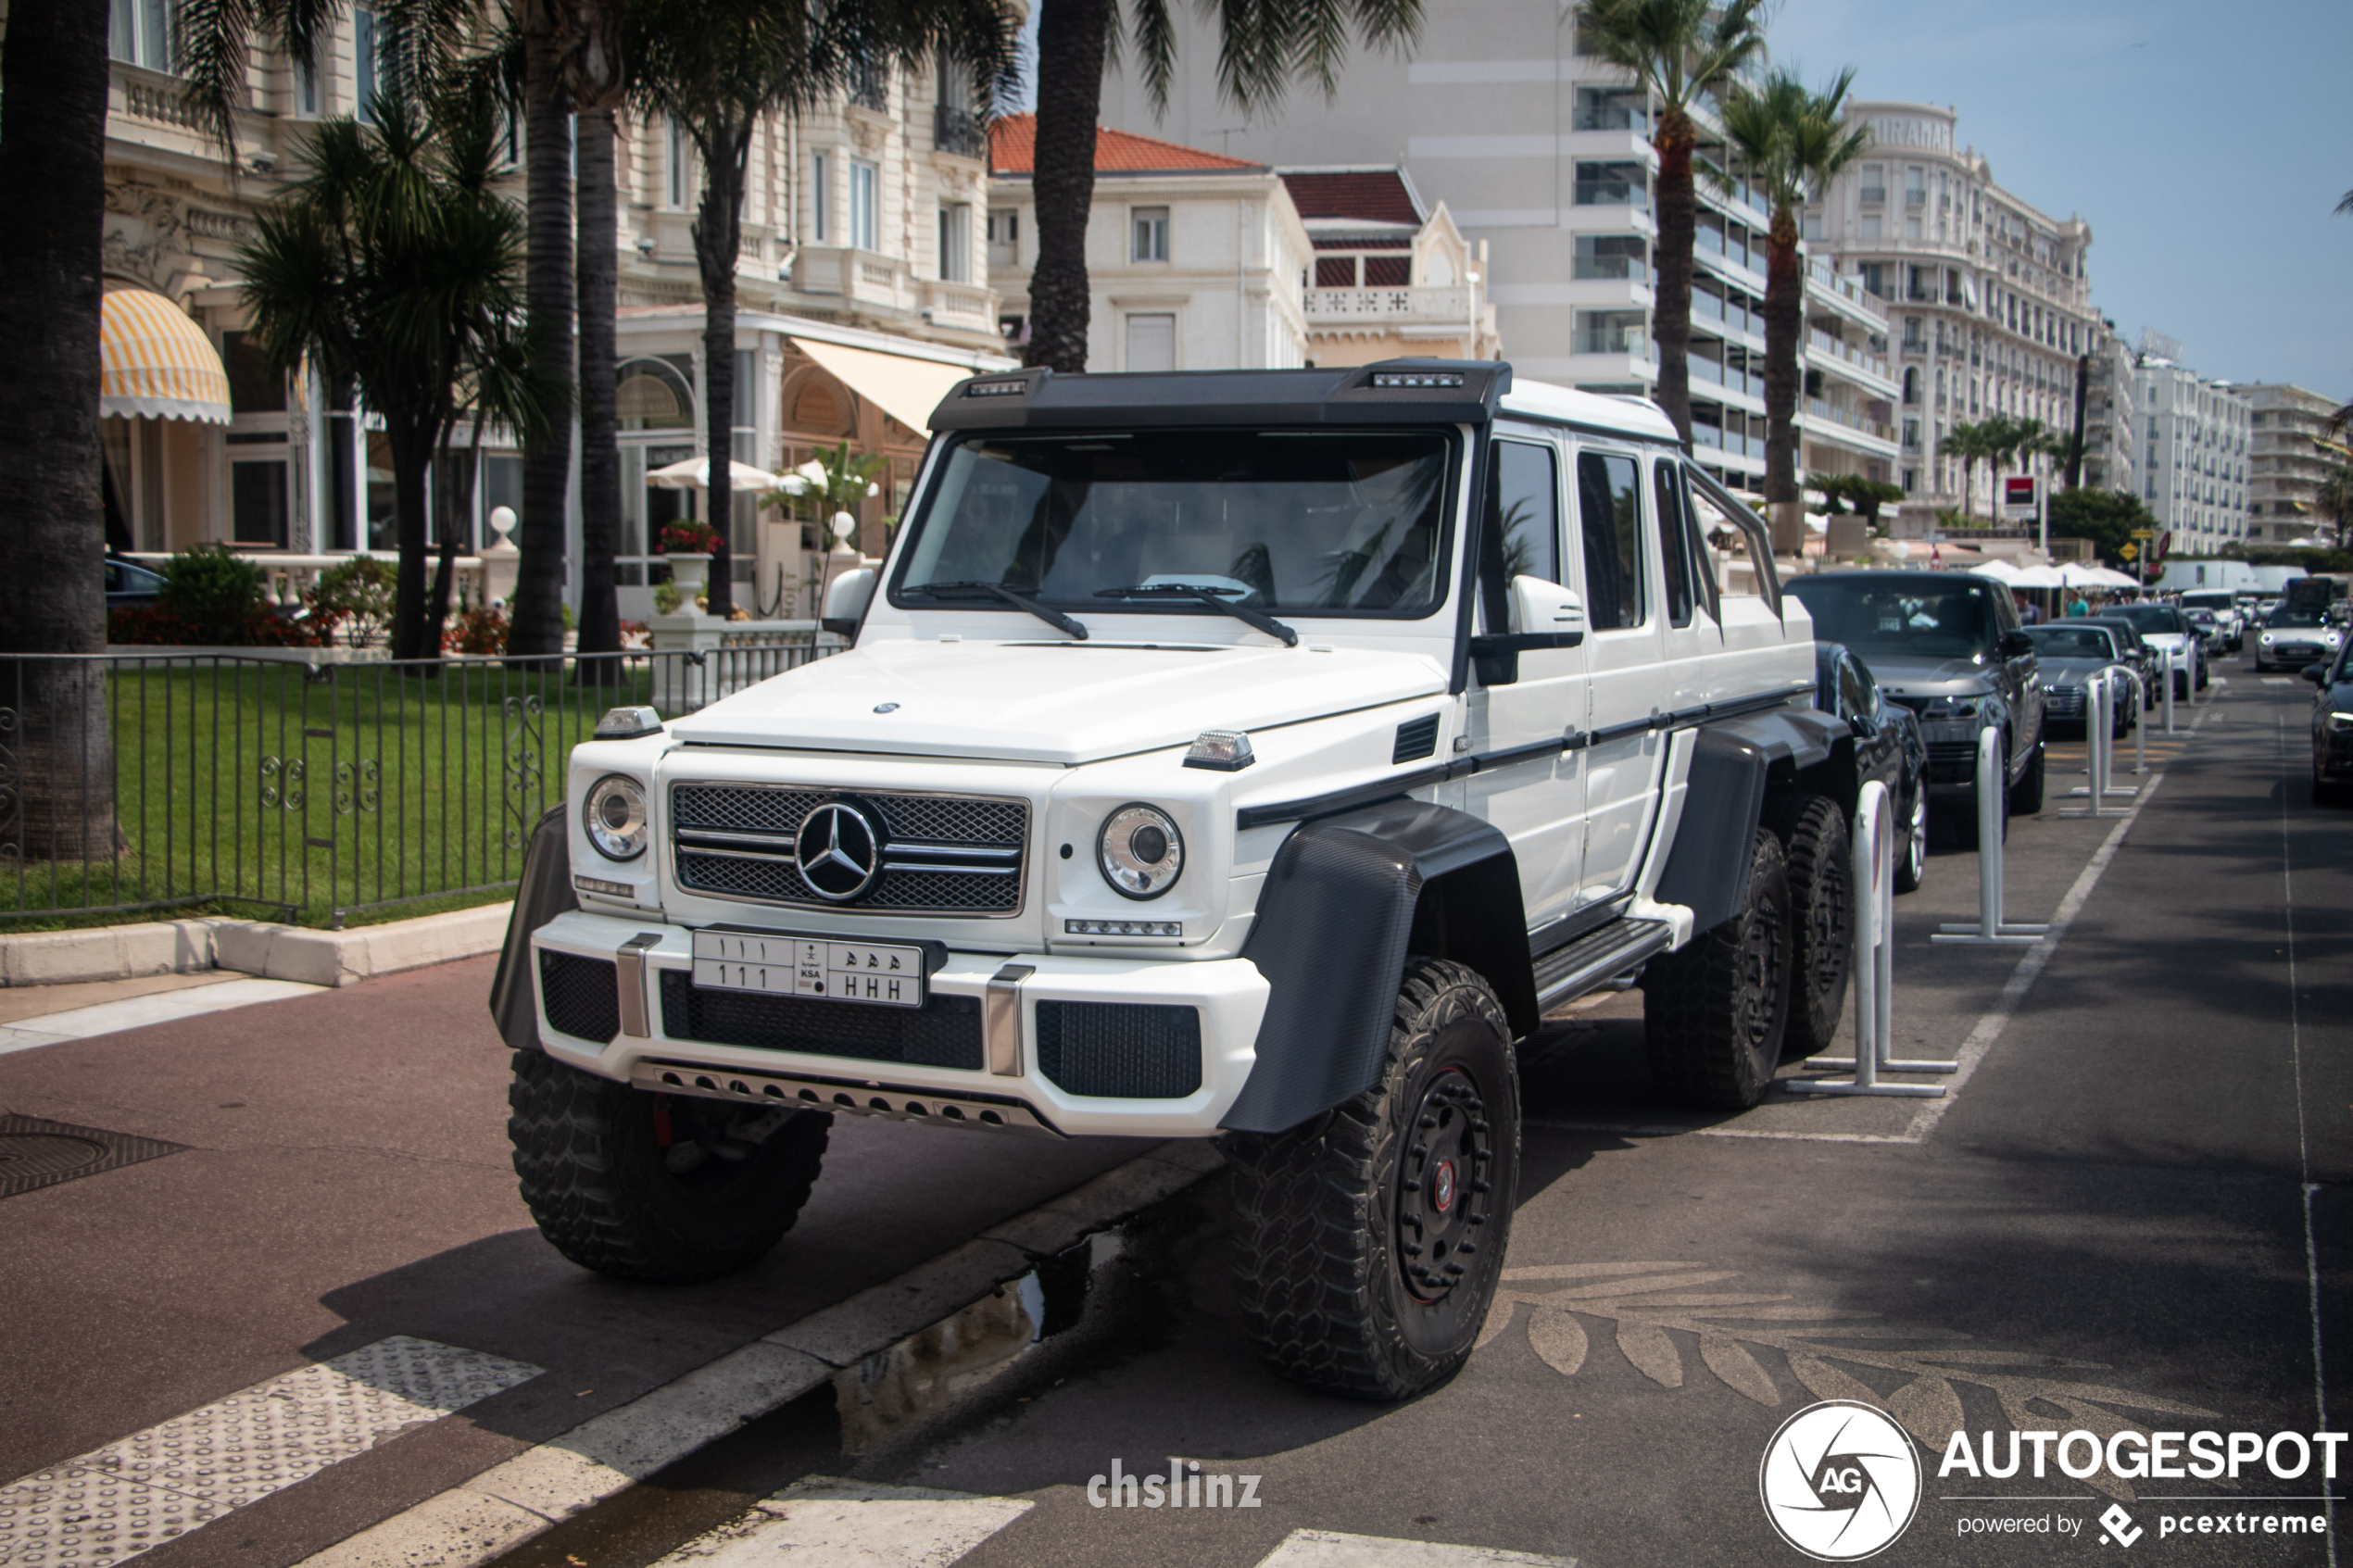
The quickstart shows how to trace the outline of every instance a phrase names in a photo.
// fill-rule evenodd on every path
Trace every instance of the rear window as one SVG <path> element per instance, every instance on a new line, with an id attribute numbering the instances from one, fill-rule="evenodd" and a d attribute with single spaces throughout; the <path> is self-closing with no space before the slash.
<path id="1" fill-rule="evenodd" d="M 2092 629 L 2052 626 L 2029 628 L 2029 635 L 2034 642 L 2038 654 L 2057 659 L 2111 659 L 2117 656 L 2107 633 Z"/>
<path id="2" fill-rule="evenodd" d="M 1841 643 L 1868 658 L 1873 652 L 1929 658 L 1968 658 L 1988 650 L 1999 622 L 1992 595 L 2003 591 L 1995 585 L 1976 582 L 1930 583 L 1916 577 L 1877 573 L 1870 577 L 1799 577 L 1785 587 L 1806 607 L 1819 641 Z"/>

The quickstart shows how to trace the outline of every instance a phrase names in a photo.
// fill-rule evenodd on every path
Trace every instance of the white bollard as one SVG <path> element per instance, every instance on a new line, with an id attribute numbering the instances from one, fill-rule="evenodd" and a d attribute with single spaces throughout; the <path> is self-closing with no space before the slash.
<path id="1" fill-rule="evenodd" d="M 1946 1092 L 1942 1085 L 1881 1084 L 1880 1072 L 1957 1072 L 1957 1062 L 1906 1061 L 1892 1059 L 1893 849 L 1894 832 L 1891 797 L 1884 784 L 1870 780 L 1858 794 L 1853 859 L 1855 947 L 1853 957 L 1856 1048 L 1854 1058 L 1810 1058 L 1809 1066 L 1854 1068 L 1853 1081 L 1791 1080 L 1784 1086 L 1794 1093 L 1837 1096 L 1940 1098 Z"/>
<path id="2" fill-rule="evenodd" d="M 2049 930 L 2046 924 L 2006 922 L 2003 917 L 2004 796 L 2008 788 L 2002 759 L 2000 733 L 1989 727 L 1981 736 L 1976 778 L 1979 838 L 1981 915 L 1976 924 L 1944 923 L 1930 939 L 1937 943 L 2015 943 L 2037 940 Z"/>
<path id="3" fill-rule="evenodd" d="M 2166 653 L 2166 666 L 2163 681 L 2162 701 L 2164 712 L 2165 733 L 2170 735 L 2175 734 L 2174 693 L 2175 680 L 2175 650 L 2168 646 Z"/>
<path id="4" fill-rule="evenodd" d="M 2146 707 L 2145 684 L 2136 671 L 2120 668 L 2118 673 L 2132 684 L 2133 691 L 2135 759 L 2134 774 L 2138 776 L 2146 774 L 2145 749 L 2146 726 L 2145 720 Z"/>
<path id="5" fill-rule="evenodd" d="M 2086 809 L 2061 811 L 2063 817 L 2126 815 L 2124 809 L 2108 807 L 2105 803 L 2108 795 L 2133 795 L 2137 792 L 2134 786 L 2116 786 L 2111 784 L 2113 770 L 2113 730 L 2116 711 L 2114 678 L 2120 672 L 2112 666 L 2087 686 L 2087 786 L 2071 789 L 2070 795 L 2090 797 L 2090 805 Z"/>

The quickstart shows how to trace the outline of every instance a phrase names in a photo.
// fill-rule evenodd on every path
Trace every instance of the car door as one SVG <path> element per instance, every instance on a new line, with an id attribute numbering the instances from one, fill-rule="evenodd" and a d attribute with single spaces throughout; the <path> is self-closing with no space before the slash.
<path id="1" fill-rule="evenodd" d="M 1465 809 L 1497 827 L 1512 844 L 1519 872 L 1524 910 L 1531 931 L 1567 912 L 1577 888 L 1583 850 L 1585 801 L 1583 755 L 1560 749 L 1566 734 L 1584 726 L 1586 654 L 1581 647 L 1520 651 L 1511 679 L 1498 684 L 1476 684 L 1469 695 L 1469 735 L 1474 754 L 1497 759 L 1466 781 Z M 1478 616 L 1486 631 L 1528 630 L 1508 626 L 1508 586 L 1512 577 L 1525 575 L 1567 585 L 1563 556 L 1562 453 L 1549 434 L 1530 430 L 1499 433 L 1490 446 Z"/>
<path id="2" fill-rule="evenodd" d="M 1668 678 L 1659 698 L 1661 705 L 1680 713 L 1705 705 L 1715 698 L 1726 644 L 1710 609 L 1697 553 L 1702 546 L 1694 528 L 1679 455 L 1653 454 L 1648 460 L 1654 527 L 1650 536 L 1656 554 L 1663 592 L 1660 606 L 1663 671 Z"/>
<path id="3" fill-rule="evenodd" d="M 1664 632 L 1654 539 L 1648 521 L 1642 458 L 1631 448 L 1580 442 L 1574 456 L 1576 556 L 1587 610 L 1586 834 L 1578 903 L 1580 907 L 1613 897 L 1629 888 L 1640 862 L 1656 795 L 1666 734 L 1654 721 L 1668 709 L 1663 658 Z"/>

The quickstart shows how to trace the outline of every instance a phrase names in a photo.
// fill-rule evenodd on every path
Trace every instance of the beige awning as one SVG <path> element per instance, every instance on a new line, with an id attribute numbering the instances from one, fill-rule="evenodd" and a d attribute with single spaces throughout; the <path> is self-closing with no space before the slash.
<path id="1" fill-rule="evenodd" d="M 919 433 L 929 434 L 929 418 L 951 388 L 975 372 L 965 367 L 844 345 L 810 338 L 795 337 L 789 340 L 828 372 L 901 423 Z"/>

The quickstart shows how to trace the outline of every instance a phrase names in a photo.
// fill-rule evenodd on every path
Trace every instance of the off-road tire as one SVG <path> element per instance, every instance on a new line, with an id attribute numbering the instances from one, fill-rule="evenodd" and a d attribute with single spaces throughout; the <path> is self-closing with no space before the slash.
<path id="1" fill-rule="evenodd" d="M 1792 938 L 1790 997 L 1781 1057 L 1790 1060 L 1816 1054 L 1831 1047 L 1843 1017 L 1852 960 L 1854 892 L 1849 834 L 1845 813 L 1828 797 L 1793 795 L 1772 797 L 1765 820 L 1782 843 L 1789 885 Z"/>
<path id="2" fill-rule="evenodd" d="M 1923 779 L 1914 789 L 1912 808 L 1902 828 L 1903 835 L 1896 846 L 1894 889 L 1899 895 L 1916 892 L 1924 883 L 1930 829 L 1930 801 L 1926 783 Z"/>
<path id="3" fill-rule="evenodd" d="M 2046 769 L 2046 746 L 2038 740 L 2026 769 L 2015 784 L 2009 786 L 2007 803 L 2007 816 L 2035 815 L 2041 811 L 2045 801 Z"/>
<path id="4" fill-rule="evenodd" d="M 827 1145 L 831 1117 L 826 1113 L 644 1092 L 570 1067 L 537 1050 L 513 1054 L 509 1133 L 522 1196 L 544 1236 L 563 1256 L 586 1269 L 615 1277 L 670 1285 L 699 1282 L 748 1267 L 774 1248 L 808 1200 Z M 701 1180 L 672 1169 L 682 1149 L 703 1163 L 724 1161 Z"/>
<path id="5" fill-rule="evenodd" d="M 1677 950 L 1650 960 L 1642 979 L 1647 1058 L 1654 1083 L 1665 1094 L 1684 1105 L 1711 1110 L 1745 1110 L 1761 1100 L 1779 1065 L 1791 1001 L 1790 886 L 1784 853 L 1775 834 L 1760 828 L 1753 844 L 1748 897 L 1742 910 Z"/>
<path id="6" fill-rule="evenodd" d="M 1282 1375 L 1317 1390 L 1371 1399 L 1402 1400 L 1448 1379 L 1466 1361 L 1497 1289 L 1511 1225 L 1518 1164 L 1519 1101 L 1511 1030 L 1494 992 L 1479 974 L 1460 963 L 1416 957 L 1407 960 L 1379 1079 L 1371 1089 L 1297 1127 L 1274 1135 L 1229 1134 L 1225 1144 L 1233 1173 L 1235 1278 L 1244 1325 L 1262 1356 Z M 1414 1227 L 1439 1188 L 1441 1163 L 1455 1209 L 1429 1230 Z M 1434 1285 L 1409 1276 L 1450 1263 L 1463 1272 Z"/>

